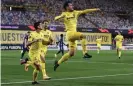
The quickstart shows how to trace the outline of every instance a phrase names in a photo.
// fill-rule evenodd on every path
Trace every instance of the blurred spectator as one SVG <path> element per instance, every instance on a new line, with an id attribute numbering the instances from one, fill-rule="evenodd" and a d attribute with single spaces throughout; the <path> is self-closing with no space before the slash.
<path id="1" fill-rule="evenodd" d="M 131 25 L 133 21 L 132 21 L 121 19 L 114 14 L 114 12 L 119 11 L 133 12 L 132 11 L 133 7 L 132 2 L 129 2 L 125 0 L 121 1 L 122 0 L 72 0 L 75 8 L 81 10 L 79 9 L 94 8 L 96 7 L 102 9 L 103 12 L 104 10 L 104 15 L 100 15 L 102 14 L 97 12 L 95 13 L 87 14 L 85 17 L 90 20 L 91 21 L 89 21 L 82 17 L 79 18 L 78 25 L 80 27 L 95 27 L 94 22 L 97 26 L 105 28 L 119 29 L 122 29 L 129 28 Z M 54 18 L 54 17 L 60 14 L 63 10 L 63 9 L 62 5 L 64 0 L 14 0 L 17 2 L 25 2 L 26 5 L 34 5 L 39 6 L 37 11 L 28 11 L 24 12 L 20 11 L 10 11 L 3 9 L 2 8 L 1 14 L 2 24 L 7 24 L 12 25 L 10 24 L 23 25 L 30 25 L 34 23 L 36 21 L 40 21 L 44 19 L 45 18 L 49 18 L 52 24 L 63 25 L 63 23 L 56 21 L 55 23 Z M 3 3 L 9 0 L 2 0 L 2 6 L 5 4 Z"/>

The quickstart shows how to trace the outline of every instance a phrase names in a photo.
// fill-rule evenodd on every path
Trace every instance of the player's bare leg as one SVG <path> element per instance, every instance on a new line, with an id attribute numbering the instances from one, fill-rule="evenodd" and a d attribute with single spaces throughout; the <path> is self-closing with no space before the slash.
<path id="1" fill-rule="evenodd" d="M 80 37 L 82 49 L 84 57 L 82 58 L 91 58 L 92 56 L 87 53 L 86 45 L 87 47 L 86 40 L 86 36 L 82 34 L 81 35 Z"/>
<path id="2" fill-rule="evenodd" d="M 34 67 L 33 76 L 33 80 L 32 85 L 39 84 L 37 81 L 37 77 L 40 70 L 40 65 L 38 63 L 34 63 Z"/>
<path id="3" fill-rule="evenodd" d="M 31 65 L 27 63 L 26 65 L 25 63 L 25 69 L 24 67 L 25 71 L 28 71 L 28 67 Z"/>
<path id="4" fill-rule="evenodd" d="M 46 69 L 45 65 L 46 61 L 45 60 L 45 55 L 43 53 L 40 55 L 41 61 L 41 70 L 43 75 L 43 79 L 46 80 L 50 80 L 52 78 L 50 77 L 46 74 L 46 70 L 45 67 Z"/>
<path id="5" fill-rule="evenodd" d="M 75 52 L 75 48 L 74 47 L 70 47 L 72 48 L 69 48 L 69 52 L 63 55 L 61 59 L 58 61 L 56 60 L 54 64 L 54 71 L 56 71 L 56 70 L 59 66 L 60 64 L 66 61 L 71 57 L 74 56 Z"/>
<path id="6" fill-rule="evenodd" d="M 97 47 L 97 53 L 98 55 L 101 49 L 100 47 Z"/>
<path id="7" fill-rule="evenodd" d="M 120 60 L 121 58 L 121 50 L 123 49 L 119 48 L 118 49 L 118 56 Z"/>

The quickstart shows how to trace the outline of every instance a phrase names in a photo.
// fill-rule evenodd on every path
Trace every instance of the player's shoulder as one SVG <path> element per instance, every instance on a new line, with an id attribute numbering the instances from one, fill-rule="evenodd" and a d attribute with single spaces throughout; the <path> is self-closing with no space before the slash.
<path id="1" fill-rule="evenodd" d="M 79 10 L 75 10 L 72 12 L 79 12 Z"/>
<path id="2" fill-rule="evenodd" d="M 32 35 L 33 35 L 37 32 L 35 31 L 33 31 L 29 34 Z"/>
<path id="3" fill-rule="evenodd" d="M 116 35 L 116 37 L 119 37 L 121 35 Z"/>
<path id="4" fill-rule="evenodd" d="M 122 40 L 124 37 L 122 34 L 121 36 Z"/>
<path id="5" fill-rule="evenodd" d="M 124 37 L 122 34 L 121 37 Z"/>
<path id="6" fill-rule="evenodd" d="M 50 33 L 53 33 L 51 32 L 53 31 L 49 30 Z"/>
<path id="7" fill-rule="evenodd" d="M 48 33 L 52 33 L 52 31 L 51 30 L 47 30 Z"/>
<path id="8" fill-rule="evenodd" d="M 64 11 L 60 14 L 63 14 L 67 12 Z"/>
<path id="9" fill-rule="evenodd" d="M 74 10 L 74 13 L 79 13 L 83 10 Z"/>

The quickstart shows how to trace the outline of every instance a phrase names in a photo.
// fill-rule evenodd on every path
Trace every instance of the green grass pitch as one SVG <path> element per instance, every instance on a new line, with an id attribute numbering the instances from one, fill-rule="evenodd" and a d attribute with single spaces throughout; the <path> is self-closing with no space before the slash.
<path id="1" fill-rule="evenodd" d="M 122 58 L 120 59 L 117 58 L 116 53 L 115 51 L 101 51 L 100 54 L 97 54 L 96 51 L 89 51 L 89 53 L 93 55 L 93 58 L 91 59 L 86 60 L 82 58 L 82 53 L 81 51 L 77 51 L 75 56 L 70 59 L 69 60 L 69 61 L 62 64 L 60 66 L 55 73 L 53 70 L 54 56 L 54 54 L 56 51 L 48 51 L 48 53 L 46 57 L 46 69 L 49 76 L 53 78 L 52 79 L 48 81 L 43 81 L 41 71 L 39 74 L 38 79 L 40 83 L 41 84 L 35 86 L 133 86 L 133 51 L 122 51 Z M 7 51 L 1 51 L 1 70 L 1 80 L 2 86 L 33 86 L 31 85 L 32 75 L 32 70 L 34 70 L 30 67 L 28 72 L 25 72 L 24 70 L 24 66 L 22 65 L 20 65 L 20 52 L 19 50 L 15 51 L 11 50 L 10 51 L 6 50 Z M 62 57 L 60 56 L 60 54 L 58 58 Z M 27 57 L 27 55 L 24 56 Z"/>

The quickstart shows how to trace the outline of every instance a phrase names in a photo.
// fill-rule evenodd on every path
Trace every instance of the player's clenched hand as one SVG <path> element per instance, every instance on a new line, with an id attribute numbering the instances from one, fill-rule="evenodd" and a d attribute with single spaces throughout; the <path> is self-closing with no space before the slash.
<path id="1" fill-rule="evenodd" d="M 100 11 L 101 9 L 100 8 L 96 8 L 96 10 Z"/>

